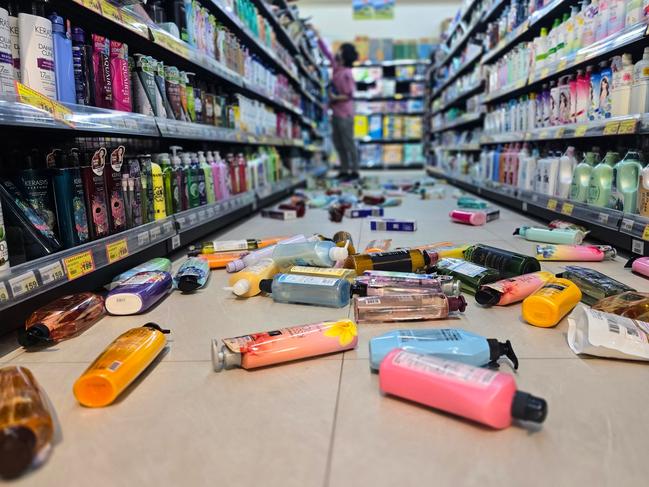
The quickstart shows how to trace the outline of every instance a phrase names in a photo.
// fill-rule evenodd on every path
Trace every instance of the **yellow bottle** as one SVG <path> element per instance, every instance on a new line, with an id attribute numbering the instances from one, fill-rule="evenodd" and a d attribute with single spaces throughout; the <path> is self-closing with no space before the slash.
<path id="1" fill-rule="evenodd" d="M 522 304 L 522 315 L 524 320 L 530 324 L 540 327 L 552 327 L 557 325 L 561 319 L 575 307 L 581 299 L 582 294 L 579 288 L 572 281 L 562 278 L 555 278 L 548 281 L 544 286 L 524 300 Z"/>
<path id="2" fill-rule="evenodd" d="M 48 401 L 29 369 L 18 366 L 9 366 L 0 369 L 0 477 L 7 479 L 18 477 L 30 466 L 36 457 L 40 457 L 51 447 L 54 431 L 52 416 Z"/>
<path id="3" fill-rule="evenodd" d="M 245 268 L 231 275 L 229 279 L 229 283 L 230 287 L 226 289 L 231 291 L 239 297 L 251 297 L 260 294 L 259 282 L 263 279 L 272 279 L 275 275 L 279 273 L 279 269 L 272 259 L 263 259 L 253 265 Z"/>
<path id="4" fill-rule="evenodd" d="M 129 330 L 118 337 L 105 349 L 74 384 L 73 391 L 76 398 L 84 407 L 103 407 L 110 404 L 146 369 L 162 350 L 166 343 L 165 335 L 170 330 L 164 330 L 158 325 L 154 323 L 148 323 L 143 326 Z"/>
<path id="5" fill-rule="evenodd" d="M 166 207 L 164 193 L 164 183 L 162 170 L 158 164 L 152 162 L 151 165 L 152 183 L 153 195 L 154 219 L 158 220 L 166 218 Z"/>
<path id="6" fill-rule="evenodd" d="M 349 281 L 353 281 L 356 275 L 355 271 L 353 269 L 339 268 L 326 268 L 302 266 L 293 266 L 288 271 L 289 274 L 300 275 L 304 275 L 318 277 L 323 277 L 345 279 Z"/>

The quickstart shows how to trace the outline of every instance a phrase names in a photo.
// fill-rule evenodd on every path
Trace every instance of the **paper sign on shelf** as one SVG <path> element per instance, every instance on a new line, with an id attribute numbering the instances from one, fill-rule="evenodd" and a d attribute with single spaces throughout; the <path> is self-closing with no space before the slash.
<path id="1" fill-rule="evenodd" d="M 75 127 L 71 121 L 72 111 L 63 105 L 36 91 L 17 81 L 14 81 L 17 95 L 20 102 L 41 110 L 48 112 L 54 118 L 62 122 L 71 127 Z"/>
<path id="2" fill-rule="evenodd" d="M 14 298 L 17 298 L 34 290 L 39 286 L 37 280 L 33 271 L 29 271 L 8 281 Z"/>
<path id="3" fill-rule="evenodd" d="M 55 262 L 55 263 L 39 268 L 39 273 L 41 277 L 42 284 L 45 285 L 49 284 L 50 282 L 54 282 L 65 277 L 65 273 L 64 272 L 60 261 Z"/>
<path id="4" fill-rule="evenodd" d="M 0 282 L 0 304 L 9 300 L 9 296 L 4 282 Z"/>
<path id="5" fill-rule="evenodd" d="M 557 203 L 558 203 L 556 199 L 549 199 L 547 203 L 547 209 L 554 211 L 555 211 L 557 207 Z"/>
<path id="6" fill-rule="evenodd" d="M 128 256 L 129 252 L 127 243 L 126 239 L 122 239 L 110 243 L 106 245 L 106 253 L 108 261 L 111 264 L 124 258 Z"/>

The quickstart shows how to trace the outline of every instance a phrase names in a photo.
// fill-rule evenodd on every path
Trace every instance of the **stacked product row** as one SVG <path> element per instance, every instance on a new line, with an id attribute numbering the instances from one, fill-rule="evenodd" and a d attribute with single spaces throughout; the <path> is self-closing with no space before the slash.
<path id="1" fill-rule="evenodd" d="M 372 38 L 364 36 L 356 36 L 353 42 L 359 54 L 359 62 L 363 62 L 380 63 L 386 61 L 412 60 L 415 59 L 428 59 L 433 51 L 434 44 L 431 39 L 405 39 L 379 38 Z"/>
<path id="2" fill-rule="evenodd" d="M 384 139 L 417 139 L 421 137 L 422 133 L 422 122 L 421 117 L 417 116 L 397 115 L 383 115 L 379 113 L 371 115 L 356 115 L 354 118 L 354 138 L 359 139 L 381 140 Z"/>
<path id="3" fill-rule="evenodd" d="M 391 144 L 361 144 L 359 148 L 360 156 L 363 166 L 372 167 L 370 166 L 386 165 L 393 166 L 398 165 L 419 164 L 424 162 L 423 147 L 421 143 Z"/>
<path id="4" fill-rule="evenodd" d="M 419 99 L 409 99 L 407 100 L 385 100 L 363 101 L 359 100 L 355 102 L 356 113 L 361 114 L 386 113 L 405 114 L 414 113 L 423 111 L 423 100 Z"/>

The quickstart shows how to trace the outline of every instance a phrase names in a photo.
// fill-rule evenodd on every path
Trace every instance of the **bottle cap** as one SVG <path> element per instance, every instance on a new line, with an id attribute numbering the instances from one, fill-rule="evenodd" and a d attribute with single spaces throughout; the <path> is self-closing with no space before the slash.
<path id="1" fill-rule="evenodd" d="M 268 294 L 272 293 L 272 286 L 273 280 L 271 279 L 261 279 L 259 285 L 261 291 Z"/>
<path id="2" fill-rule="evenodd" d="M 458 280 L 450 280 L 442 282 L 441 287 L 443 293 L 447 296 L 455 297 L 460 295 L 461 291 L 461 282 Z"/>
<path id="3" fill-rule="evenodd" d="M 232 292 L 238 296 L 241 296 L 245 294 L 250 291 L 251 287 L 250 283 L 248 279 L 238 279 L 240 280 L 236 281 L 232 287 Z"/>
<path id="4" fill-rule="evenodd" d="M 150 322 L 145 324 L 141 327 L 145 327 L 159 331 L 161 333 L 165 334 L 169 334 L 172 332 L 168 329 L 164 329 L 159 325 L 158 324 L 153 322 Z"/>
<path id="5" fill-rule="evenodd" d="M 65 32 L 65 26 L 64 19 L 55 12 L 53 12 L 48 18 L 52 24 L 52 32 Z"/>
<path id="6" fill-rule="evenodd" d="M 241 365 L 241 354 L 233 352 L 225 346 L 220 346 L 218 339 L 213 339 L 212 342 L 211 352 L 214 371 L 219 372 L 224 369 L 230 369 Z"/>
<path id="7" fill-rule="evenodd" d="M 357 295 L 362 297 L 367 296 L 367 284 L 359 281 L 353 283 L 350 287 L 350 296 Z"/>
<path id="8" fill-rule="evenodd" d="M 329 251 L 329 256 L 332 260 L 337 261 L 344 261 L 348 256 L 348 250 L 345 248 L 339 247 L 335 246 L 337 247 L 332 247 Z"/>
<path id="9" fill-rule="evenodd" d="M 29 466 L 32 462 L 35 455 L 36 437 L 33 431 L 27 427 L 23 426 L 14 426 L 0 429 L 0 476 L 5 479 L 10 479 L 15 478 L 22 474 Z"/>
<path id="10" fill-rule="evenodd" d="M 449 311 L 457 311 L 464 312 L 466 308 L 466 302 L 465 298 L 461 295 L 457 296 L 453 296 L 447 297 L 449 309 Z"/>
<path id="11" fill-rule="evenodd" d="M 235 260 L 230 262 L 226 264 L 226 270 L 228 273 L 232 273 L 237 272 L 245 268 L 246 266 L 243 260 L 241 259 L 237 259 Z"/>
<path id="12" fill-rule="evenodd" d="M 481 305 L 488 306 L 494 305 L 498 303 L 502 295 L 502 293 L 490 287 L 482 286 L 476 291 L 475 296 L 476 302 Z"/>
<path id="13" fill-rule="evenodd" d="M 36 323 L 26 330 L 20 331 L 18 334 L 18 341 L 21 346 L 26 347 L 30 347 L 40 345 L 44 345 L 51 342 L 51 336 L 49 328 L 44 323 Z"/>
<path id="14" fill-rule="evenodd" d="M 505 356 L 510 359 L 510 360 L 514 366 L 514 369 L 518 369 L 519 363 L 517 357 L 514 352 L 510 341 L 508 340 L 505 342 L 500 342 L 496 339 L 487 339 L 490 351 L 490 360 L 495 363 L 501 356 Z"/>
<path id="15" fill-rule="evenodd" d="M 528 393 L 520 391 L 516 391 L 512 403 L 511 413 L 512 417 L 523 420 L 541 423 L 546 419 L 547 413 L 547 404 L 545 400 L 534 396 Z"/>
<path id="16" fill-rule="evenodd" d="M 178 281 L 178 289 L 183 293 L 188 293 L 193 291 L 201 287 L 199 282 L 197 276 L 193 275 L 185 275 L 180 277 Z"/>

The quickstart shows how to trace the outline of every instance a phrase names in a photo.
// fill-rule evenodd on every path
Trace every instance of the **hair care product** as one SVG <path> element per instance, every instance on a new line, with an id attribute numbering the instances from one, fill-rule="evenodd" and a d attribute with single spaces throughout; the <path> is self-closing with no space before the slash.
<path id="1" fill-rule="evenodd" d="M 134 275 L 112 289 L 107 295 L 105 305 L 108 312 L 113 315 L 126 315 L 139 314 L 145 312 L 152 306 L 166 295 L 172 289 L 172 277 L 168 272 L 160 271 L 145 271 Z"/>
<path id="2" fill-rule="evenodd" d="M 21 82 L 29 87 L 54 100 L 57 100 L 55 63 L 54 58 L 54 48 L 51 21 L 45 17 L 45 8 L 46 2 L 42 0 L 33 0 L 30 12 L 19 12 L 18 19 Z"/>
<path id="3" fill-rule="evenodd" d="M 52 24 L 52 30 L 54 53 L 54 61 L 56 84 L 57 99 L 61 102 L 73 104 L 76 102 L 76 97 L 74 71 L 72 52 L 72 43 L 69 33 L 66 28 L 63 18 L 55 13 L 48 17 Z"/>

